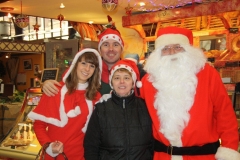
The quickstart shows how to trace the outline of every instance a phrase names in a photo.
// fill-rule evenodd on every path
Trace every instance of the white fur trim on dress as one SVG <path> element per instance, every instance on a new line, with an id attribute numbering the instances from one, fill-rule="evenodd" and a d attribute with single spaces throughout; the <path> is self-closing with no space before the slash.
<path id="1" fill-rule="evenodd" d="M 34 112 L 30 112 L 28 115 L 28 118 L 34 121 L 36 120 L 40 120 L 44 122 L 52 124 L 59 127 L 63 127 L 67 124 L 68 120 L 68 118 L 66 114 L 61 114 L 60 112 L 60 120 L 56 119 L 57 118 L 52 118 L 44 116 L 40 114 L 38 114 Z"/>
<path id="2" fill-rule="evenodd" d="M 81 113 L 80 107 L 78 106 L 76 106 L 74 110 L 70 110 L 67 114 L 67 116 L 72 118 L 75 117 Z"/>
<path id="3" fill-rule="evenodd" d="M 99 74 L 101 78 L 102 66 L 102 59 L 98 51 L 94 49 L 88 48 L 86 48 L 82 50 L 76 54 L 68 70 L 64 76 L 63 77 L 63 82 L 65 82 L 67 78 L 76 64 L 77 61 L 79 57 L 83 54 L 87 52 L 91 52 L 95 53 L 96 57 L 97 56 L 99 63 L 99 71 L 100 73 Z M 101 83 L 101 79 L 99 79 L 100 84 Z"/>
<path id="4" fill-rule="evenodd" d="M 65 84 L 60 91 L 60 106 L 59 108 L 60 120 L 56 119 L 57 118 L 47 117 L 45 116 L 34 112 L 34 110 L 29 113 L 28 116 L 31 120 L 35 121 L 36 120 L 40 120 L 44 122 L 52 124 L 59 127 L 64 127 L 68 122 L 68 116 L 65 109 L 64 103 L 64 99 L 66 92 L 67 94 L 67 88 Z M 74 117 L 80 114 L 81 112 L 80 108 L 78 109 L 79 106 L 76 106 L 75 108 L 68 111 L 69 117 Z M 91 115 L 93 106 L 92 102 L 89 100 L 85 99 L 87 103 L 88 106 L 89 114 L 87 117 L 89 119 Z M 79 83 L 77 87 L 77 90 L 85 90 L 88 86 L 88 82 L 84 83 L 86 84 L 81 84 Z M 86 128 L 85 126 L 84 128 Z"/>
<path id="5" fill-rule="evenodd" d="M 86 99 L 87 104 L 89 113 L 87 117 L 87 120 L 84 127 L 82 128 L 82 132 L 85 133 L 87 129 L 88 123 L 92 114 L 93 110 L 93 104 L 91 100 L 88 100 Z"/>
<path id="6" fill-rule="evenodd" d="M 167 45 L 174 44 L 186 45 L 190 45 L 190 43 L 188 37 L 184 35 L 180 34 L 165 34 L 167 35 L 162 35 L 158 37 L 155 41 L 155 49 L 160 48 L 158 47 L 163 47 Z"/>
<path id="7" fill-rule="evenodd" d="M 61 91 L 60 100 L 60 109 L 59 107 L 60 120 L 56 119 L 57 118 L 47 117 L 41 114 L 36 113 L 33 111 L 28 114 L 28 117 L 33 120 L 40 120 L 44 122 L 52 124 L 59 127 L 64 127 L 68 122 L 68 118 L 66 113 L 65 110 L 64 106 L 63 101 L 65 94 L 67 91 L 66 85 L 64 85 L 61 90 L 60 93 Z"/>
<path id="8" fill-rule="evenodd" d="M 223 147 L 219 147 L 215 156 L 216 159 L 229 160 L 240 160 L 240 153 L 235 150 L 229 148 Z"/>

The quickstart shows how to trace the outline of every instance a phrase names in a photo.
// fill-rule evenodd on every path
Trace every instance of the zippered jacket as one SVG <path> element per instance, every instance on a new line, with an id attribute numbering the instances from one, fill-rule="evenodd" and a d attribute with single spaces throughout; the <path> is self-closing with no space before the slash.
<path id="1" fill-rule="evenodd" d="M 96 104 L 95 110 L 94 110 L 89 122 L 84 141 L 84 155 L 86 160 L 152 160 L 153 156 L 153 147 L 152 124 L 145 102 L 142 99 L 135 96 L 133 92 L 129 97 L 118 97 L 113 91 L 111 98 L 104 102 Z"/>

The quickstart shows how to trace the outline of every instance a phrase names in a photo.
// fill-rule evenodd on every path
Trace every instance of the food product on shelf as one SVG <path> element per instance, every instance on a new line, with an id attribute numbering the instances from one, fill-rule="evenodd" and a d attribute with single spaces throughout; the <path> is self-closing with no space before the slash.
<path id="1" fill-rule="evenodd" d="M 34 133 L 32 129 L 32 125 L 31 123 L 25 124 L 27 123 L 21 123 L 17 124 L 19 125 L 18 129 L 15 130 L 11 136 L 6 139 L 1 143 L 1 147 L 8 147 L 20 150 L 22 150 L 26 149 L 29 144 L 36 138 Z"/>
<path id="2" fill-rule="evenodd" d="M 222 59 L 228 55 L 229 50 L 225 49 L 227 50 L 222 51 L 218 50 L 212 50 L 205 52 L 204 53 L 207 58 L 209 58 L 213 57 L 217 60 L 221 60 Z"/>

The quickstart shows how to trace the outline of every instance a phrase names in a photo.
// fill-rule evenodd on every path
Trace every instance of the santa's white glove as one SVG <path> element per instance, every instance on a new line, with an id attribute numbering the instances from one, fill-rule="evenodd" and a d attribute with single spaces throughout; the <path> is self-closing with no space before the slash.
<path id="1" fill-rule="evenodd" d="M 53 143 L 50 143 L 49 147 L 47 147 L 46 152 L 46 153 L 52 157 L 54 157 L 58 156 L 59 153 L 53 153 L 52 147 Z"/>
<path id="2" fill-rule="evenodd" d="M 100 100 L 95 103 L 95 104 L 100 103 L 106 101 L 110 98 L 111 98 L 111 92 L 110 94 L 106 94 L 102 95 L 103 96 L 99 99 Z"/>

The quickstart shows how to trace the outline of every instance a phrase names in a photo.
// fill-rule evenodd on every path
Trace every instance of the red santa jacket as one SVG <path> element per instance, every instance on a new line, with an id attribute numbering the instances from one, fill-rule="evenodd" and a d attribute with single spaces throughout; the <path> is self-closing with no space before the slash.
<path id="1" fill-rule="evenodd" d="M 198 156 L 171 156 L 165 153 L 161 152 L 154 152 L 154 160 L 181 160 L 183 157 L 183 160 L 214 160 L 222 158 L 224 160 L 240 160 L 240 154 L 236 151 L 238 148 L 239 141 L 237 120 L 233 108 L 232 103 L 228 95 L 220 77 L 219 73 L 213 68 L 207 64 L 197 75 L 198 81 L 194 103 L 189 112 L 190 114 L 190 119 L 188 124 L 183 131 L 182 136 L 182 142 L 183 146 L 199 146 L 216 141 L 221 138 L 221 145 L 218 149 L 215 159 L 214 155 Z M 154 96 L 156 95 L 157 91 L 153 86 L 151 82 L 148 81 L 148 74 L 143 77 L 142 81 L 143 85 L 141 89 L 141 97 L 145 99 L 147 106 L 153 122 L 153 134 L 156 139 L 161 142 L 167 146 L 171 145 L 170 144 L 167 138 L 159 131 L 161 124 L 157 115 L 157 111 L 154 107 Z"/>

